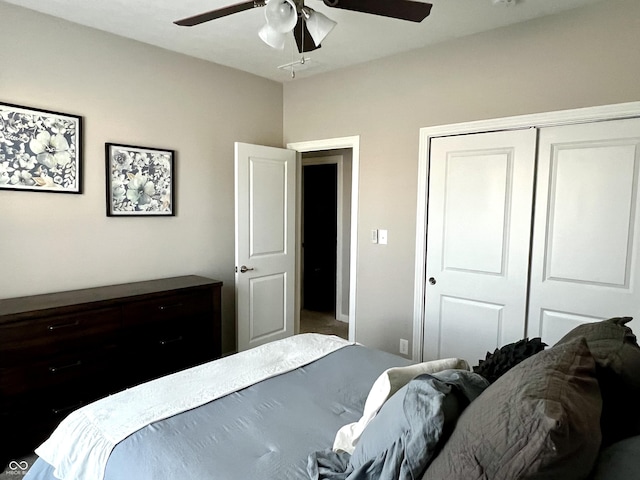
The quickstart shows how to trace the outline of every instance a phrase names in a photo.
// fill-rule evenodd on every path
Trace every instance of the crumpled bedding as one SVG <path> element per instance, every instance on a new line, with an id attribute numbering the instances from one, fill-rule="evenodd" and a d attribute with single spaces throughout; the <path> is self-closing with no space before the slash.
<path id="1" fill-rule="evenodd" d="M 311 480 L 411 480 L 420 478 L 441 447 L 445 443 L 462 411 L 489 385 L 488 381 L 475 373 L 462 370 L 447 370 L 439 373 L 419 375 L 396 393 L 385 403 L 377 416 L 366 428 L 352 455 L 346 452 L 328 449 L 310 454 L 308 458 L 307 471 Z"/>
<path id="2" fill-rule="evenodd" d="M 375 417 L 380 409 L 389 398 L 414 378 L 421 374 L 433 374 L 441 371 L 453 369 L 471 370 L 467 361 L 456 358 L 448 358 L 413 364 L 403 367 L 393 367 L 382 373 L 374 383 L 367 397 L 362 417 L 356 422 L 343 426 L 336 434 L 333 446 L 334 451 L 341 450 L 352 454 L 359 439 L 367 426 Z"/>

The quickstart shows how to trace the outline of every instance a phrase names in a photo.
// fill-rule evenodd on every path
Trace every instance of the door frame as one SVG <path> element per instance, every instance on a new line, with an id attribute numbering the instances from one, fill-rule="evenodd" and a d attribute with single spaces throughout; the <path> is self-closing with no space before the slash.
<path id="1" fill-rule="evenodd" d="M 301 241 L 301 221 L 302 153 L 346 149 L 352 149 L 351 213 L 350 255 L 349 308 L 349 341 L 356 342 L 356 291 L 357 243 L 358 212 L 359 164 L 360 136 L 349 136 L 336 138 L 299 142 L 288 142 L 286 148 L 298 151 L 297 172 L 297 211 L 296 215 L 297 229 L 296 290 L 295 332 L 299 332 L 301 298 Z"/>
<path id="2" fill-rule="evenodd" d="M 426 279 L 426 241 L 428 218 L 428 189 L 430 150 L 431 139 L 438 137 L 527 128 L 533 128 L 640 117 L 640 101 L 611 105 L 590 107 L 508 117 L 421 128 L 419 135 L 418 182 L 417 199 L 414 292 L 413 335 L 413 361 L 422 361 L 425 331 L 424 326 Z"/>
<path id="3" fill-rule="evenodd" d="M 302 167 L 317 165 L 336 165 L 336 187 L 337 191 L 336 200 L 336 275 L 335 302 L 335 311 L 336 319 L 345 322 L 349 322 L 349 316 L 347 312 L 346 316 L 338 306 L 342 304 L 343 271 L 342 270 L 344 262 L 343 255 L 343 237 L 344 227 L 343 223 L 344 201 L 344 194 L 343 190 L 344 178 L 344 161 L 342 155 L 333 155 L 330 154 L 320 157 L 301 158 Z M 304 260 L 301 252 L 300 260 L 301 270 L 302 271 Z M 304 220 L 302 214 L 300 216 L 300 226 L 302 229 Z M 301 276 L 301 292 L 303 279 Z M 300 234 L 299 238 L 303 238 Z"/>

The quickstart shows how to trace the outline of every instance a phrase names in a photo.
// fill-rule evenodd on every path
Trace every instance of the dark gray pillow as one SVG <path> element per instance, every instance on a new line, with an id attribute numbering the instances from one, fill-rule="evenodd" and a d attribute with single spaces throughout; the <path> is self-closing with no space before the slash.
<path id="1" fill-rule="evenodd" d="M 568 480 L 586 478 L 592 468 L 600 446 L 601 438 L 599 424 L 602 403 L 598 383 L 595 377 L 595 362 L 584 339 L 557 346 L 528 358 L 507 372 L 481 394 L 462 414 L 449 440 L 422 477 L 427 480 L 485 480 L 557 479 Z"/>
<path id="2" fill-rule="evenodd" d="M 591 480 L 630 480 L 640 478 L 640 436 L 634 436 L 616 443 L 602 450 L 598 458 Z"/>
<path id="3" fill-rule="evenodd" d="M 632 317 L 616 317 L 604 321 L 584 324 L 575 328 L 562 338 L 556 345 L 573 341 L 584 336 L 597 365 L 596 371 L 603 399 L 603 409 L 601 421 L 601 427 L 603 438 L 603 445 L 606 446 L 630 436 L 640 435 L 640 386 L 640 348 L 632 331 L 626 324 L 631 321 Z"/>

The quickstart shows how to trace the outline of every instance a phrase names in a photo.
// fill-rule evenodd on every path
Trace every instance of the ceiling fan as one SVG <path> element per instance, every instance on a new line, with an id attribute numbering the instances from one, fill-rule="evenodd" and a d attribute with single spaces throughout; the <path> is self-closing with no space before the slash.
<path id="1" fill-rule="evenodd" d="M 288 32 L 293 31 L 299 53 L 312 51 L 320 47 L 322 42 L 337 23 L 324 15 L 304 5 L 304 0 L 250 0 L 175 21 L 175 25 L 186 26 L 193 26 L 236 13 L 259 7 L 265 7 L 266 25 L 260 29 L 259 36 L 268 45 L 274 48 L 283 49 Z M 430 14 L 432 4 L 411 0 L 322 0 L 326 6 L 364 13 L 377 15 L 415 22 L 420 22 Z"/>

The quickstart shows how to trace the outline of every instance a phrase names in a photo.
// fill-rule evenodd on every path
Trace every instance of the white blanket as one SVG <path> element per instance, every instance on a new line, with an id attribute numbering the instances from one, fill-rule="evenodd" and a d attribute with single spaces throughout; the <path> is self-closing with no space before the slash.
<path id="1" fill-rule="evenodd" d="M 337 337 L 314 334 L 304 334 L 277 341 L 148 382 L 102 399 L 73 412 L 61 423 L 48 440 L 35 451 L 40 457 L 54 467 L 54 475 L 61 480 L 102 480 L 110 453 L 117 443 L 149 424 L 199 406 L 268 378 L 290 371 L 310 363 L 351 343 Z"/>

